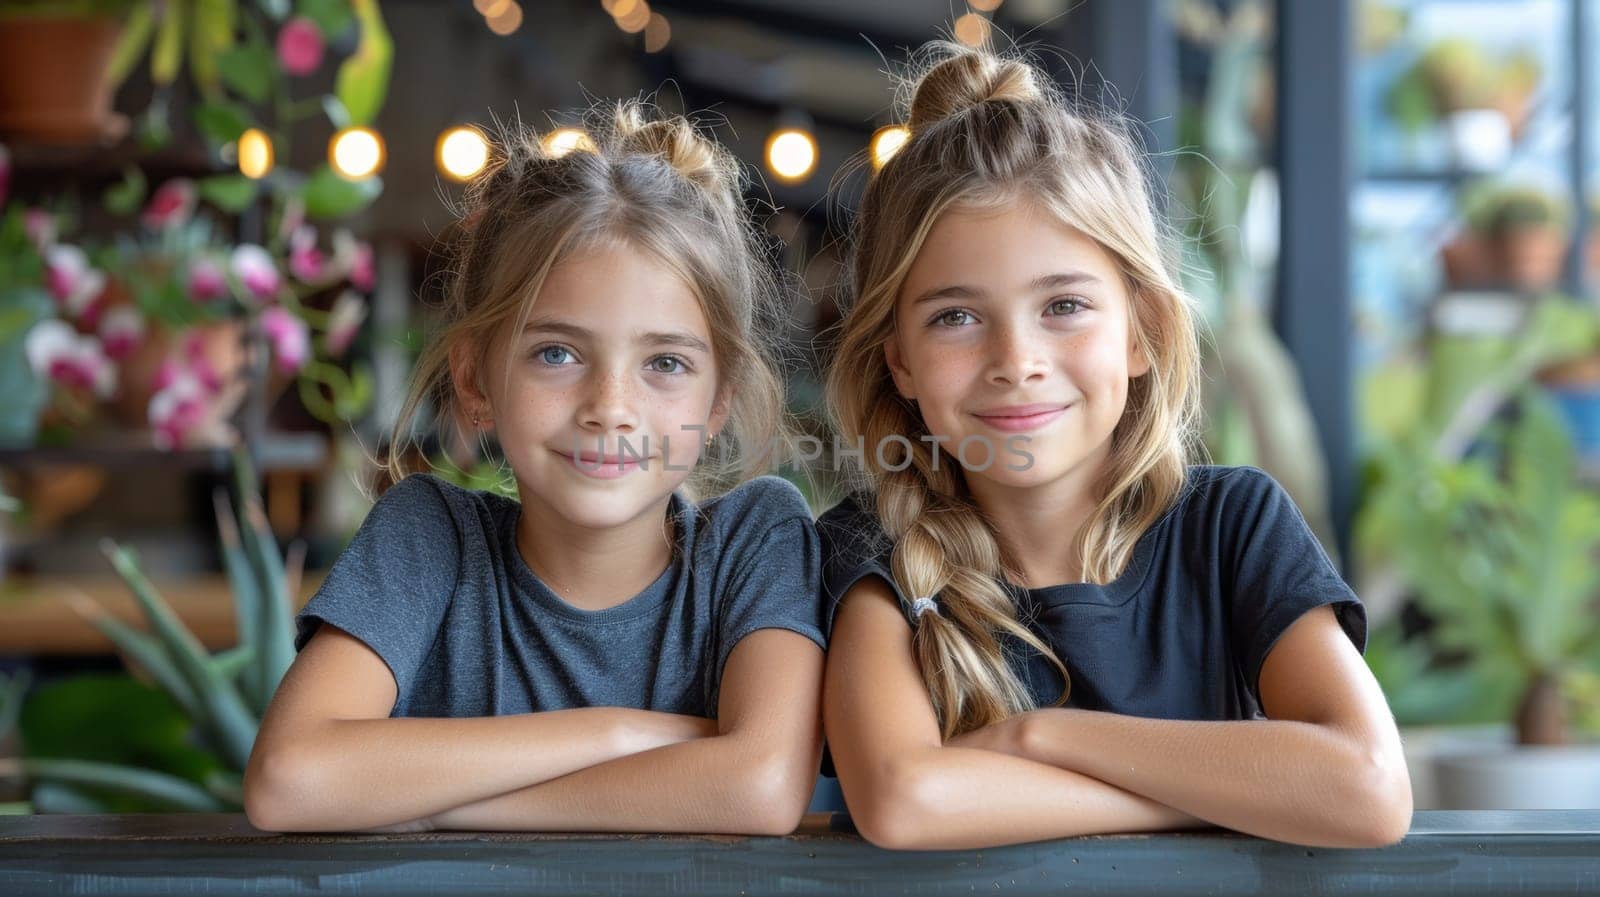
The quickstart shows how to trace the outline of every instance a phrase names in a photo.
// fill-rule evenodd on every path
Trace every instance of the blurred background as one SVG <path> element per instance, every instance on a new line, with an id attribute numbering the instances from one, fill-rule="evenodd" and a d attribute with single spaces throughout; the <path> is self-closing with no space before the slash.
<path id="1" fill-rule="evenodd" d="M 816 363 L 835 321 L 846 236 L 860 191 L 903 136 L 892 99 L 909 50 L 935 38 L 1029 48 L 1069 94 L 1125 110 L 1151 153 L 1162 206 L 1183 240 L 1183 280 L 1206 311 L 1206 444 L 1215 463 L 1260 465 L 1286 486 L 1370 610 L 1368 659 L 1403 727 L 1419 808 L 1600 807 L 1600 342 L 1595 300 L 1600 271 L 1600 78 L 1594 62 L 1600 17 L 1585 0 L 236 0 L 5 0 L 0 3 L 0 734 L 0 801 L 9 813 L 238 809 L 240 775 L 261 711 L 291 658 L 290 619 L 360 523 L 381 483 L 370 457 L 383 449 L 437 296 L 440 236 L 501 123 L 523 121 L 556 147 L 582 147 L 577 114 L 595 99 L 648 95 L 666 110 L 693 113 L 760 175 L 749 193 L 785 266 L 805 282 L 787 323 L 799 352 L 787 370 L 793 414 L 826 444 Z M 423 450 L 461 483 L 503 489 L 501 473 L 423 432 Z M 820 513 L 842 490 L 827 454 L 802 469 L 784 468 Z"/>

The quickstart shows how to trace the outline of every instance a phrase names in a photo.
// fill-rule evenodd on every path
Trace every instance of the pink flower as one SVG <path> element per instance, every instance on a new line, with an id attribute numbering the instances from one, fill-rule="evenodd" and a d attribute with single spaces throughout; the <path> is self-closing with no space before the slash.
<path id="1" fill-rule="evenodd" d="M 220 265 L 209 257 L 200 257 L 190 263 L 187 278 L 187 290 L 190 300 L 196 303 L 208 302 L 227 295 L 228 289 L 226 274 Z"/>
<path id="2" fill-rule="evenodd" d="M 358 332 L 367 314 L 367 304 L 356 292 L 345 290 L 337 299 L 330 313 L 326 343 L 329 354 L 336 358 L 343 355 Z"/>
<path id="3" fill-rule="evenodd" d="M 293 76 L 304 76 L 312 73 L 320 66 L 324 50 L 324 38 L 320 29 L 310 18 L 297 16 L 290 19 L 279 31 L 276 46 L 278 59 L 284 71 Z"/>
<path id="4" fill-rule="evenodd" d="M 268 339 L 279 371 L 286 374 L 292 374 L 299 370 L 308 360 L 310 352 L 309 330 L 306 323 L 281 306 L 271 306 L 263 311 L 260 319 L 262 328 Z"/>
<path id="5" fill-rule="evenodd" d="M 32 245 L 43 255 L 55 242 L 57 231 L 57 225 L 54 216 L 40 208 L 29 208 L 24 213 L 23 219 L 25 232 Z"/>
<path id="6" fill-rule="evenodd" d="M 160 363 L 155 374 L 152 379 L 152 388 L 158 392 L 163 390 L 175 382 L 178 377 L 184 373 L 182 365 L 174 359 L 166 358 Z"/>
<path id="7" fill-rule="evenodd" d="M 288 240 L 305 222 L 304 200 L 297 195 L 292 195 L 285 200 L 282 216 L 279 222 L 278 235 L 279 240 Z"/>
<path id="8" fill-rule="evenodd" d="M 173 178 L 163 183 L 157 190 L 141 214 L 141 222 L 149 230 L 161 230 L 182 225 L 189 220 L 195 209 L 198 197 L 195 182 L 186 178 Z"/>
<path id="9" fill-rule="evenodd" d="M 349 278 L 352 284 L 358 289 L 364 292 L 371 292 L 375 285 L 375 279 L 374 256 L 372 248 L 369 243 L 361 242 L 357 244 L 355 256 L 351 263 Z"/>
<path id="10" fill-rule="evenodd" d="M 89 391 L 102 399 L 113 395 L 116 387 L 116 370 L 96 337 L 78 334 L 68 323 L 51 317 L 42 321 L 30 330 L 25 342 L 25 353 L 34 372 L 68 388 Z"/>
<path id="11" fill-rule="evenodd" d="M 221 392 L 224 384 L 221 376 L 206 354 L 207 346 L 204 337 L 198 333 L 191 333 L 185 343 L 186 370 L 197 378 L 213 393 Z"/>
<path id="12" fill-rule="evenodd" d="M 292 276 L 305 283 L 317 283 L 325 277 L 325 259 L 323 253 L 316 246 L 316 230 L 309 226 L 302 226 L 293 233 L 290 240 L 289 268 Z"/>
<path id="13" fill-rule="evenodd" d="M 100 319 L 98 330 L 107 356 L 115 361 L 122 361 L 130 357 L 142 342 L 145 332 L 145 323 L 135 308 L 123 305 L 111 310 Z"/>
<path id="14" fill-rule="evenodd" d="M 336 266 L 342 271 L 354 287 L 363 292 L 371 292 L 375 284 L 375 272 L 373 251 L 371 245 L 363 241 L 357 241 L 347 230 L 341 229 L 335 232 L 333 240 Z"/>
<path id="15" fill-rule="evenodd" d="M 152 396 L 148 410 L 153 442 L 164 450 L 180 449 L 200 444 L 220 444 L 227 427 L 220 419 L 215 394 L 189 372 L 181 371 L 176 377 Z"/>
<path id="16" fill-rule="evenodd" d="M 232 273 L 237 277 L 246 290 L 258 298 L 269 299 L 275 298 L 282 284 L 281 276 L 271 256 L 262 247 L 252 244 L 242 244 L 234 250 L 231 260 Z"/>
<path id="17" fill-rule="evenodd" d="M 45 278 L 47 288 L 62 309 L 74 317 L 82 316 L 100 295 L 106 284 L 105 273 L 91 267 L 84 252 L 78 247 L 62 244 L 49 247 L 45 254 L 46 271 Z"/>

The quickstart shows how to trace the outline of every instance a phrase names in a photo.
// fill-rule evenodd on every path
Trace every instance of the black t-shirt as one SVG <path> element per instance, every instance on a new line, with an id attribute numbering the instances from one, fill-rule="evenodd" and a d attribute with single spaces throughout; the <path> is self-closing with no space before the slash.
<path id="1" fill-rule="evenodd" d="M 1280 636 L 1307 611 L 1332 603 L 1339 622 L 1358 650 L 1365 650 L 1367 624 L 1364 606 L 1338 573 L 1291 498 L 1267 473 L 1252 467 L 1193 466 L 1174 505 L 1138 541 L 1131 561 L 1120 577 L 1106 585 L 1075 583 L 1029 589 L 1010 585 L 1020 616 L 1063 661 L 1072 678 L 1067 706 L 1149 718 L 1200 720 L 1262 719 L 1257 679 L 1264 659 Z M 891 585 L 911 623 L 910 598 L 893 581 L 888 540 L 877 524 L 869 496 L 855 496 L 830 509 L 817 521 L 823 549 L 823 580 L 829 625 L 842 597 L 861 577 L 877 574 Z M 1055 703 L 1063 686 L 1056 668 L 1024 643 L 1008 638 L 1012 667 L 1041 707 Z"/>

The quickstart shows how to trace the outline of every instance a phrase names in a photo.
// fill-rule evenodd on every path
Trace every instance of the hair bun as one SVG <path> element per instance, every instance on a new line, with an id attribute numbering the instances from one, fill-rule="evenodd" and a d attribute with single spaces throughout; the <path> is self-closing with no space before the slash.
<path id="1" fill-rule="evenodd" d="M 1042 99 L 1044 95 L 1030 66 L 1020 61 L 1001 58 L 987 52 L 962 49 L 932 65 L 916 82 L 910 106 L 909 127 L 913 132 L 991 101 L 1030 102 Z"/>
<path id="2" fill-rule="evenodd" d="M 712 141 L 701 136 L 693 124 L 685 117 L 676 115 L 654 120 L 647 118 L 641 104 L 634 100 L 617 104 L 613 126 L 619 149 L 626 152 L 660 156 L 680 175 L 717 196 L 733 196 L 738 194 L 739 170 L 737 161 Z"/>

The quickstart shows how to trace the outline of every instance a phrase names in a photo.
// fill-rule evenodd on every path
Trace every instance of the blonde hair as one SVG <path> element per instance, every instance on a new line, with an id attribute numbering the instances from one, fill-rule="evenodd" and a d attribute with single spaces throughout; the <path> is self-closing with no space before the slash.
<path id="1" fill-rule="evenodd" d="M 480 359 L 497 333 L 521 333 L 549 271 L 562 260 L 591 247 L 616 242 L 648 254 L 673 271 L 690 287 L 708 321 L 719 376 L 718 395 L 730 391 L 729 415 L 713 453 L 693 471 L 684 490 L 696 497 L 761 474 L 763 465 L 793 450 L 792 429 L 785 417 L 778 336 L 786 284 L 762 244 L 742 200 L 743 170 L 735 158 L 680 115 L 651 120 L 642 101 L 632 100 L 590 110 L 585 117 L 586 144 L 563 154 L 550 151 L 533 130 L 515 125 L 498 142 L 492 163 L 469 187 L 450 241 L 439 327 L 419 358 L 408 394 L 395 423 L 386 467 L 393 480 L 428 468 L 412 451 L 416 418 L 425 403 L 433 404 L 441 430 L 464 430 L 450 368 L 451 350 L 464 342 Z M 482 364 L 472 374 L 482 389 Z"/>
<path id="2" fill-rule="evenodd" d="M 851 290 L 826 385 L 829 410 L 844 443 L 869 447 L 859 456 L 878 519 L 893 544 L 892 573 L 907 598 L 938 595 L 938 614 L 919 613 L 913 640 L 919 664 L 946 738 L 1033 708 L 1032 698 L 1007 663 L 1002 636 L 1009 634 L 1053 661 L 1071 689 L 1065 666 L 1021 620 L 1003 580 L 1020 581 L 1019 567 L 973 500 L 957 463 L 937 464 L 918 412 L 894 388 L 883 349 L 894 333 L 896 299 L 918 252 L 940 214 L 953 207 L 995 208 L 1023 198 L 1092 239 L 1114 259 L 1126 279 L 1132 339 L 1150 362 L 1149 372 L 1130 383 L 1125 413 L 1115 428 L 1094 509 L 1081 527 L 1076 548 L 1085 581 L 1107 583 L 1125 570 L 1140 535 L 1163 515 L 1179 494 L 1197 444 L 1200 356 L 1192 303 L 1175 282 L 1166 231 L 1153 210 L 1143 153 L 1117 114 L 1069 105 L 1039 71 L 1026 61 L 942 43 L 929 46 L 909 102 L 910 138 L 868 184 L 855 223 Z M 908 438 L 889 441 L 881 459 L 873 449 L 895 434 Z"/>

